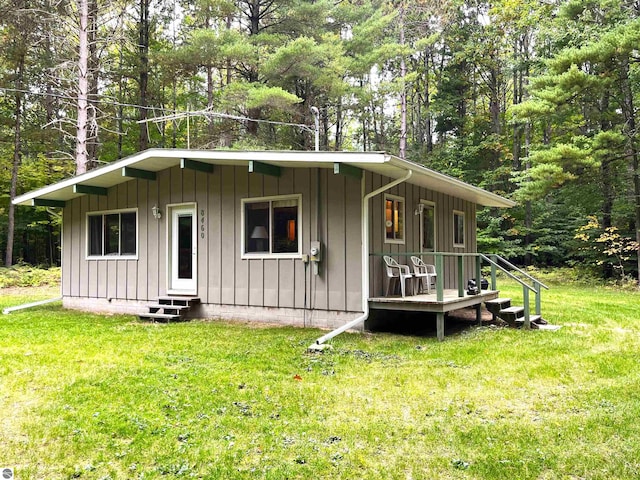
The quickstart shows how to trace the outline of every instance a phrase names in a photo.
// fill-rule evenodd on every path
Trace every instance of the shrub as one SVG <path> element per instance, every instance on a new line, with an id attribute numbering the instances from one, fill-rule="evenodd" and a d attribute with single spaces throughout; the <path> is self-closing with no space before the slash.
<path id="1" fill-rule="evenodd" d="M 61 275 L 61 267 L 43 268 L 27 265 L 16 265 L 11 267 L 0 267 L 0 288 L 15 287 L 30 287 L 50 285 L 52 286 L 60 283 Z"/>

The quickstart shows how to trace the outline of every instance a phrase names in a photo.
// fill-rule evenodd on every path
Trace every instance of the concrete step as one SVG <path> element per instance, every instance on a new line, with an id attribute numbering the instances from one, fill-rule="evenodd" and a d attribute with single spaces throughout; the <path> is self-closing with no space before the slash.
<path id="1" fill-rule="evenodd" d="M 152 313 L 159 313 L 158 310 L 163 310 L 167 313 L 167 311 L 171 311 L 177 314 L 189 311 L 191 307 L 189 306 L 181 305 L 159 304 L 149 304 L 148 307 Z"/>
<path id="2" fill-rule="evenodd" d="M 178 321 L 183 320 L 182 316 L 178 314 L 156 313 L 146 313 L 138 315 L 141 320 L 151 320 L 168 321 L 166 322 L 174 321 Z"/>
<path id="3" fill-rule="evenodd" d="M 190 310 L 193 305 L 200 303 L 200 299 L 196 297 L 182 296 L 166 296 L 158 298 L 157 303 L 152 303 L 148 305 L 149 313 L 144 313 L 137 316 L 142 320 L 171 321 L 180 321 L 185 320 L 185 314 Z"/>
<path id="4" fill-rule="evenodd" d="M 191 306 L 200 303 L 200 299 L 198 297 L 176 296 L 165 296 L 158 298 L 158 304 L 165 305 L 187 306 Z"/>
<path id="5" fill-rule="evenodd" d="M 532 328 L 536 328 L 535 323 L 542 319 L 541 315 L 530 315 L 530 321 Z M 524 316 L 516 319 L 515 322 L 518 324 L 524 324 L 525 319 Z"/>

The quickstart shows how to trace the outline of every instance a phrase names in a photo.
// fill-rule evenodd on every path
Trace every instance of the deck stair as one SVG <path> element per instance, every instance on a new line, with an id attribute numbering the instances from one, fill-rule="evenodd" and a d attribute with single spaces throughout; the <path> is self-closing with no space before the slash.
<path id="1" fill-rule="evenodd" d="M 180 321 L 186 320 L 186 314 L 196 305 L 200 303 L 200 299 L 196 297 L 175 296 L 160 297 L 156 302 L 147 305 L 149 312 L 138 315 L 141 320 L 148 320 L 165 322 Z"/>
<path id="2" fill-rule="evenodd" d="M 492 313 L 493 319 L 499 318 L 511 326 L 521 327 L 525 321 L 525 308 L 520 306 L 511 306 L 511 298 L 498 298 L 496 299 L 484 301 L 486 308 Z M 529 317 L 532 329 L 547 323 L 540 315 L 530 315 Z"/>

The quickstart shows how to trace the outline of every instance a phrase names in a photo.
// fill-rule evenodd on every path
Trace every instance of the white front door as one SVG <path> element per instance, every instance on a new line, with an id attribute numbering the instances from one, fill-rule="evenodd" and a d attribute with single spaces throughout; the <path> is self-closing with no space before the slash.
<path id="1" fill-rule="evenodd" d="M 170 218 L 169 249 L 170 256 L 169 260 L 169 291 L 173 293 L 190 293 L 195 294 L 197 290 L 197 233 L 196 210 L 195 206 L 173 206 L 171 210 Z"/>

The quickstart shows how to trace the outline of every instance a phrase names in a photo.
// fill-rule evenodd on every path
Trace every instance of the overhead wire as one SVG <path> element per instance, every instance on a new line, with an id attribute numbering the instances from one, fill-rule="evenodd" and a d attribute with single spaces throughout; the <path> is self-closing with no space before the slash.
<path id="1" fill-rule="evenodd" d="M 165 115 L 161 117 L 157 117 L 137 121 L 137 123 L 159 122 L 176 120 L 193 116 L 210 116 L 240 121 L 247 121 L 287 126 L 293 126 L 303 128 L 313 132 L 314 130 L 310 125 L 287 122 L 276 121 L 261 119 L 256 119 L 244 116 L 235 115 L 217 112 L 211 110 L 211 106 L 203 110 L 191 111 L 175 111 L 176 113 L 169 115 Z"/>
<path id="2" fill-rule="evenodd" d="M 0 87 L 0 91 L 19 93 L 36 96 L 58 98 L 75 101 L 79 97 L 65 94 L 45 92 L 35 92 L 28 90 L 3 87 Z M 156 107 L 148 106 L 143 106 L 135 104 L 119 102 L 108 96 L 104 95 L 97 95 L 99 97 L 104 100 L 108 100 L 111 105 L 136 108 L 142 108 L 155 111 Z M 167 111 L 177 111 L 162 107 L 162 110 Z M 96 97 L 95 94 L 88 94 L 87 97 Z"/>
<path id="3" fill-rule="evenodd" d="M 119 102 L 107 96 L 98 95 L 101 99 L 108 100 L 111 105 L 122 107 L 128 107 L 141 109 L 145 109 L 153 111 L 160 110 L 164 112 L 174 112 L 172 114 L 137 121 L 138 124 L 153 122 L 173 121 L 193 116 L 209 116 L 239 121 L 245 121 L 278 125 L 298 127 L 313 132 L 314 128 L 306 124 L 302 124 L 261 119 L 256 119 L 244 116 L 215 112 L 209 107 L 203 110 L 191 111 L 183 111 L 162 107 L 144 106 L 135 104 Z M 30 90 L 0 87 L 0 91 L 18 93 L 29 95 L 58 98 L 77 101 L 77 97 L 65 94 L 42 92 L 34 92 Z M 97 97 L 94 93 L 92 96 Z"/>

